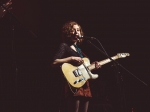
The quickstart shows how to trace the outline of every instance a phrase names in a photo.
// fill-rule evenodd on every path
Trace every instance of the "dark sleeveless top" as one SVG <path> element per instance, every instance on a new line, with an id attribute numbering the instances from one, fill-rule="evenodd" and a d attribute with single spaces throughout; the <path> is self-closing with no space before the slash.
<path id="1" fill-rule="evenodd" d="M 72 96 L 79 96 L 88 97 L 92 97 L 89 84 L 89 81 L 88 81 L 80 88 L 74 88 L 70 85 L 68 83 L 66 79 L 65 83 L 66 81 L 65 86 L 65 90 L 64 88 L 65 92 L 65 96 L 67 97 Z M 58 50 L 54 56 L 53 60 L 65 58 L 72 56 L 84 57 L 83 56 L 83 55 L 81 51 L 81 49 L 76 46 L 75 46 L 78 52 L 77 52 L 70 48 L 70 46 L 69 46 L 65 43 L 61 43 Z"/>

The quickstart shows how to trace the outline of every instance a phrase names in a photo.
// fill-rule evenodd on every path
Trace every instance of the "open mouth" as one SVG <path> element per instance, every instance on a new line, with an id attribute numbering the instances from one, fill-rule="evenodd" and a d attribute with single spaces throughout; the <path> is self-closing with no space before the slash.
<path id="1" fill-rule="evenodd" d="M 77 35 L 74 36 L 75 39 L 79 39 L 79 36 Z"/>

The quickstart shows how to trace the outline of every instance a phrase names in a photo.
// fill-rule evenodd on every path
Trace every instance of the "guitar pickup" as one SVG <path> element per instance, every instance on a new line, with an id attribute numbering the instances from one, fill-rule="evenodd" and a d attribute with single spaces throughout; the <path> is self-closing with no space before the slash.
<path id="1" fill-rule="evenodd" d="M 82 75 L 82 72 L 78 69 L 77 69 L 73 71 L 74 76 L 77 77 Z"/>

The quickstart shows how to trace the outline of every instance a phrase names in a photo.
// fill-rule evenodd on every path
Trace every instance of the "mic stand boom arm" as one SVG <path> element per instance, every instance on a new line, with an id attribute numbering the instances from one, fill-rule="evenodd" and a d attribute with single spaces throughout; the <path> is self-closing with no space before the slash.
<path id="1" fill-rule="evenodd" d="M 118 62 L 114 60 L 100 49 L 91 42 L 92 41 L 87 40 L 87 42 L 93 46 L 105 56 L 111 60 L 111 61 L 115 63 L 115 65 L 118 65 L 126 71 L 131 75 L 141 82 L 142 83 L 147 86 L 148 86 L 145 82 L 140 79 L 128 70 L 119 63 Z"/>

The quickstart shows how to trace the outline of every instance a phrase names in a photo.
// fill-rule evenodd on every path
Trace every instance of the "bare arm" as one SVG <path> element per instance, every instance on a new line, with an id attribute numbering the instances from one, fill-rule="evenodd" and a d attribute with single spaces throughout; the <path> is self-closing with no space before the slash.
<path id="1" fill-rule="evenodd" d="M 64 63 L 69 63 L 74 62 L 78 64 L 76 65 L 79 65 L 83 63 L 83 61 L 81 57 L 76 57 L 72 56 L 70 57 L 59 59 L 54 60 L 54 63 L 53 61 L 52 66 L 59 66 Z"/>
<path id="2" fill-rule="evenodd" d="M 73 57 L 66 57 L 68 58 L 58 59 L 54 60 L 53 65 L 55 65 L 65 63 L 69 62 L 73 59 L 70 59 Z"/>

